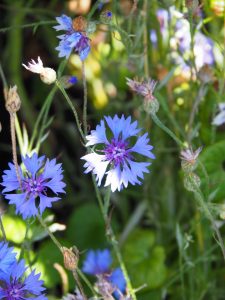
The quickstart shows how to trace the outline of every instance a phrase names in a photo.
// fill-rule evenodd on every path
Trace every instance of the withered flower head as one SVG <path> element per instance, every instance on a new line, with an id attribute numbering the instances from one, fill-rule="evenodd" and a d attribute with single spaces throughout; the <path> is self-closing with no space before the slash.
<path id="1" fill-rule="evenodd" d="M 202 150 L 202 147 L 199 147 L 197 150 L 193 151 L 193 149 L 191 147 L 181 151 L 180 156 L 181 160 L 182 168 L 187 171 L 193 171 L 195 168 L 197 164 L 197 159 L 199 155 Z"/>
<path id="2" fill-rule="evenodd" d="M 133 79 L 126 78 L 127 80 L 127 84 L 131 89 L 131 90 L 140 95 L 144 97 L 146 101 L 147 100 L 150 101 L 150 100 L 154 100 L 155 98 L 153 95 L 154 90 L 156 86 L 157 82 L 149 78 L 150 79 L 144 80 Z"/>

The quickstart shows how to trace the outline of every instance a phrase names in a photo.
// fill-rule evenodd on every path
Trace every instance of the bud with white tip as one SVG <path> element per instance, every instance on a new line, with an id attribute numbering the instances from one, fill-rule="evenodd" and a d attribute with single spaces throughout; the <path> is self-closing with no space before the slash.
<path id="1" fill-rule="evenodd" d="M 55 82 L 56 80 L 56 73 L 54 69 L 46 67 L 43 66 L 43 63 L 39 56 L 38 58 L 38 60 L 36 63 L 32 58 L 31 62 L 28 63 L 28 66 L 24 64 L 22 64 L 26 69 L 34 73 L 40 74 L 40 77 L 43 82 L 47 84 L 51 84 Z"/>

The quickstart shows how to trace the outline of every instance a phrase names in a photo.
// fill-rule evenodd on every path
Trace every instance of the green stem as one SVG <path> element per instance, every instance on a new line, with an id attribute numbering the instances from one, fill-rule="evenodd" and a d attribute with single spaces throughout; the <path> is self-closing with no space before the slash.
<path id="1" fill-rule="evenodd" d="M 52 232 L 51 232 L 46 224 L 42 218 L 40 214 L 37 215 L 37 216 L 40 223 L 46 231 L 56 246 L 60 251 L 62 253 L 63 253 L 62 249 L 63 249 L 62 245 L 60 243 L 55 237 Z"/>
<path id="2" fill-rule="evenodd" d="M 156 124 L 157 125 L 171 137 L 180 147 L 183 147 L 183 144 L 181 140 L 177 138 L 175 134 L 168 128 L 163 124 L 157 116 L 156 114 L 152 113 L 151 112 L 151 116 L 153 120 Z"/>
<path id="3" fill-rule="evenodd" d="M 212 225 L 218 239 L 217 243 L 218 243 L 221 249 L 223 255 L 224 261 L 225 259 L 225 250 L 224 243 L 219 230 L 213 217 L 213 216 L 204 200 L 204 198 L 201 191 L 197 185 L 196 184 L 194 180 L 190 177 L 191 182 L 194 189 L 193 191 L 196 199 L 198 203 L 203 210 L 206 216 L 210 221 Z"/>
<path id="4" fill-rule="evenodd" d="M 83 140 L 84 142 L 85 140 L 85 136 L 80 124 L 79 118 L 76 110 L 72 102 L 67 94 L 65 90 L 58 80 L 57 79 L 56 83 L 59 89 L 62 93 L 70 107 L 74 115 L 77 127 L 80 134 Z"/>
<path id="5" fill-rule="evenodd" d="M 6 240 L 7 240 L 5 231 L 4 226 L 2 220 L 2 216 L 0 213 L 0 227 L 4 241 L 6 242 Z"/>
<path id="6" fill-rule="evenodd" d="M 133 290 L 132 285 L 129 276 L 120 251 L 119 245 L 112 228 L 110 222 L 109 222 L 107 213 L 106 208 L 108 204 L 104 206 L 100 192 L 97 186 L 96 180 L 95 179 L 93 175 L 92 178 L 97 198 L 100 208 L 106 227 L 106 233 L 110 240 L 117 257 L 120 266 L 124 275 L 124 277 L 126 281 L 128 290 L 133 300 L 137 300 L 134 289 Z M 111 193 L 110 188 L 106 195 L 105 199 L 105 203 L 109 203 Z"/>
<path id="7" fill-rule="evenodd" d="M 82 73 L 83 89 L 84 94 L 83 107 L 83 123 L 85 137 L 87 134 L 87 86 L 85 70 L 85 65 L 83 60 L 82 63 Z"/>
<path id="8" fill-rule="evenodd" d="M 40 130 L 39 126 L 42 118 L 44 114 L 47 115 L 50 108 L 53 97 L 57 89 L 57 88 L 55 85 L 52 90 L 51 90 L 44 103 L 39 114 L 35 123 L 35 124 L 32 135 L 31 140 L 29 146 L 29 151 L 31 151 L 33 147 L 34 141 L 39 131 L 40 132 L 43 130 Z"/>
<path id="9" fill-rule="evenodd" d="M 76 269 L 78 275 L 79 275 L 81 279 L 82 279 L 92 292 L 94 296 L 95 294 L 96 296 L 96 293 L 91 284 L 87 278 L 79 268 Z"/>

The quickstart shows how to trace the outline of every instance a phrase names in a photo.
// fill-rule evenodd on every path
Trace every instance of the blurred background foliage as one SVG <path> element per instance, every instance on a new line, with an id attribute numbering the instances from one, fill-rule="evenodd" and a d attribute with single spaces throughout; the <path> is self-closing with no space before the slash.
<path id="1" fill-rule="evenodd" d="M 138 120 L 140 127 L 149 131 L 156 158 L 151 167 L 151 173 L 146 176 L 142 186 L 130 187 L 123 191 L 112 195 L 112 220 L 134 288 L 140 288 L 137 299 L 146 300 L 170 299 L 177 300 L 224 299 L 225 265 L 210 225 L 196 204 L 191 193 L 184 189 L 178 146 L 162 130 L 152 123 L 150 116 L 143 109 L 143 99 L 131 93 L 126 84 L 126 77 L 151 78 L 159 81 L 155 94 L 160 104 L 159 117 L 177 136 L 195 149 L 204 146 L 200 158 L 208 176 L 199 167 L 198 174 L 202 181 L 201 188 L 213 212 L 224 237 L 224 220 L 220 218 L 224 211 L 225 185 L 225 158 L 224 125 L 217 127 L 211 124 L 219 103 L 225 100 L 224 88 L 225 70 L 224 36 L 224 1 L 207 0 L 203 1 L 166 0 L 136 1 L 127 0 L 103 1 L 103 7 L 98 7 L 101 1 L 81 0 L 60 1 L 56 0 L 43 1 L 29 0 L 4 1 L 0 2 L 1 18 L 1 62 L 8 84 L 17 85 L 22 101 L 22 107 L 18 115 L 20 127 L 24 129 L 20 136 L 20 147 L 23 153 L 40 147 L 40 153 L 55 157 L 63 163 L 67 194 L 45 216 L 51 229 L 65 246 L 76 245 L 80 251 L 80 266 L 88 249 L 102 249 L 109 246 L 105 234 L 105 227 L 96 200 L 90 176 L 84 175 L 80 158 L 85 152 L 74 123 L 73 116 L 63 97 L 54 87 L 43 84 L 38 77 L 22 68 L 22 64 L 40 56 L 46 66 L 58 69 L 62 60 L 58 58 L 55 48 L 58 42 L 53 27 L 56 23 L 55 17 L 64 13 L 72 17 L 93 13 L 91 21 L 99 20 L 102 11 L 109 9 L 114 14 L 110 25 L 97 25 L 97 29 L 91 36 L 91 52 L 85 62 L 88 85 L 88 127 L 92 130 L 104 115 L 124 114 Z M 14 209 L 1 199 L 1 210 L 5 212 L 3 221 L 9 241 L 13 242 L 29 263 L 41 271 L 50 299 L 60 299 L 65 292 L 74 290 L 73 278 L 64 269 L 61 255 L 36 222 L 26 223 L 14 214 Z M 67 91 L 81 116 L 83 96 L 81 66 L 77 54 L 72 54 L 64 69 L 63 74 L 77 76 L 79 81 Z M 2 129 L 0 142 L 1 156 L 1 172 L 5 169 L 11 157 L 9 118 L 5 110 L 2 93 L 0 110 Z M 38 126 L 39 135 L 31 150 L 29 146 L 36 119 L 48 96 L 51 104 L 48 114 Z M 195 40 L 196 33 L 202 33 L 204 39 Z M 185 22 L 178 36 L 179 21 Z M 207 41 L 212 46 L 208 54 Z"/>

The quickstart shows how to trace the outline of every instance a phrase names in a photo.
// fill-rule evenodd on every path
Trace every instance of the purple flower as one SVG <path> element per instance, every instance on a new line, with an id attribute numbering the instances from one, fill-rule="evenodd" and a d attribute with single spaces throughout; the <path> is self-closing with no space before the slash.
<path id="1" fill-rule="evenodd" d="M 48 194 L 53 194 L 64 193 L 65 184 L 62 180 L 63 178 L 61 164 L 56 164 L 56 160 L 45 159 L 45 155 L 39 158 L 35 152 L 31 157 L 26 156 L 22 160 L 25 168 L 19 168 L 21 183 L 18 180 L 14 164 L 9 163 L 9 170 L 4 171 L 2 186 L 4 186 L 3 193 L 6 199 L 9 200 L 9 204 L 16 204 L 16 213 L 22 215 L 23 219 L 37 215 L 38 213 L 42 214 L 45 209 L 52 206 L 52 202 L 59 201 L 59 197 L 48 196 Z"/>
<path id="2" fill-rule="evenodd" d="M 141 129 L 137 129 L 137 121 L 131 123 L 131 117 L 125 118 L 123 115 L 120 119 L 116 114 L 113 118 L 109 117 L 105 117 L 105 120 L 101 120 L 100 125 L 97 125 L 96 130 L 92 130 L 90 135 L 86 136 L 87 142 L 86 146 L 95 146 L 95 150 L 80 158 L 86 161 L 84 165 L 86 174 L 92 171 L 96 178 L 99 187 L 105 174 L 106 174 L 105 186 L 111 186 L 112 193 L 117 190 L 120 191 L 123 187 L 127 187 L 129 182 L 133 185 L 141 183 L 139 179 L 143 179 L 143 173 L 147 173 L 149 172 L 147 168 L 150 164 L 150 162 L 139 162 L 137 157 L 139 154 L 149 158 L 154 159 L 155 157 L 151 151 L 153 148 L 149 143 L 148 133 L 141 136 L 137 136 Z M 106 132 L 105 121 L 111 132 Z"/>
<path id="3" fill-rule="evenodd" d="M 45 300 L 47 299 L 43 293 L 45 289 L 42 285 L 43 281 L 39 280 L 40 274 L 35 275 L 35 271 L 33 271 L 28 275 L 24 275 L 27 269 L 25 266 L 24 260 L 17 262 L 13 257 L 14 263 L 9 265 L 6 271 L 8 271 L 1 277 L 0 288 L 0 299 L 15 300 L 22 300 L 30 299 Z M 8 244 L 5 244 L 0 246 L 1 247 L 0 251 L 0 255 L 7 250 L 10 254 L 13 248 L 8 248 Z M 0 263 L 2 266 L 2 260 Z"/>
<path id="4" fill-rule="evenodd" d="M 86 273 L 91 275 L 95 275 L 107 273 L 110 271 L 110 266 L 112 262 L 112 258 L 109 250 L 107 249 L 103 250 L 95 250 L 97 251 L 90 250 L 87 254 L 82 270 Z"/>
<path id="5" fill-rule="evenodd" d="M 64 57 L 68 58 L 72 51 L 73 50 L 79 54 L 81 61 L 85 60 L 88 55 L 90 51 L 90 42 L 89 38 L 85 35 L 84 31 L 79 31 L 75 30 L 73 26 L 73 22 L 71 18 L 65 15 L 60 16 L 62 17 L 57 17 L 56 19 L 59 24 L 59 25 L 53 27 L 57 31 L 62 30 L 66 31 L 66 33 L 57 37 L 60 39 L 59 46 L 55 49 L 59 51 L 59 57 Z"/>
<path id="6" fill-rule="evenodd" d="M 8 270 L 16 260 L 16 254 L 12 252 L 13 250 L 13 248 L 12 247 L 8 247 L 8 243 L 2 242 L 0 242 L 0 280 L 1 280 L 7 276 Z"/>

